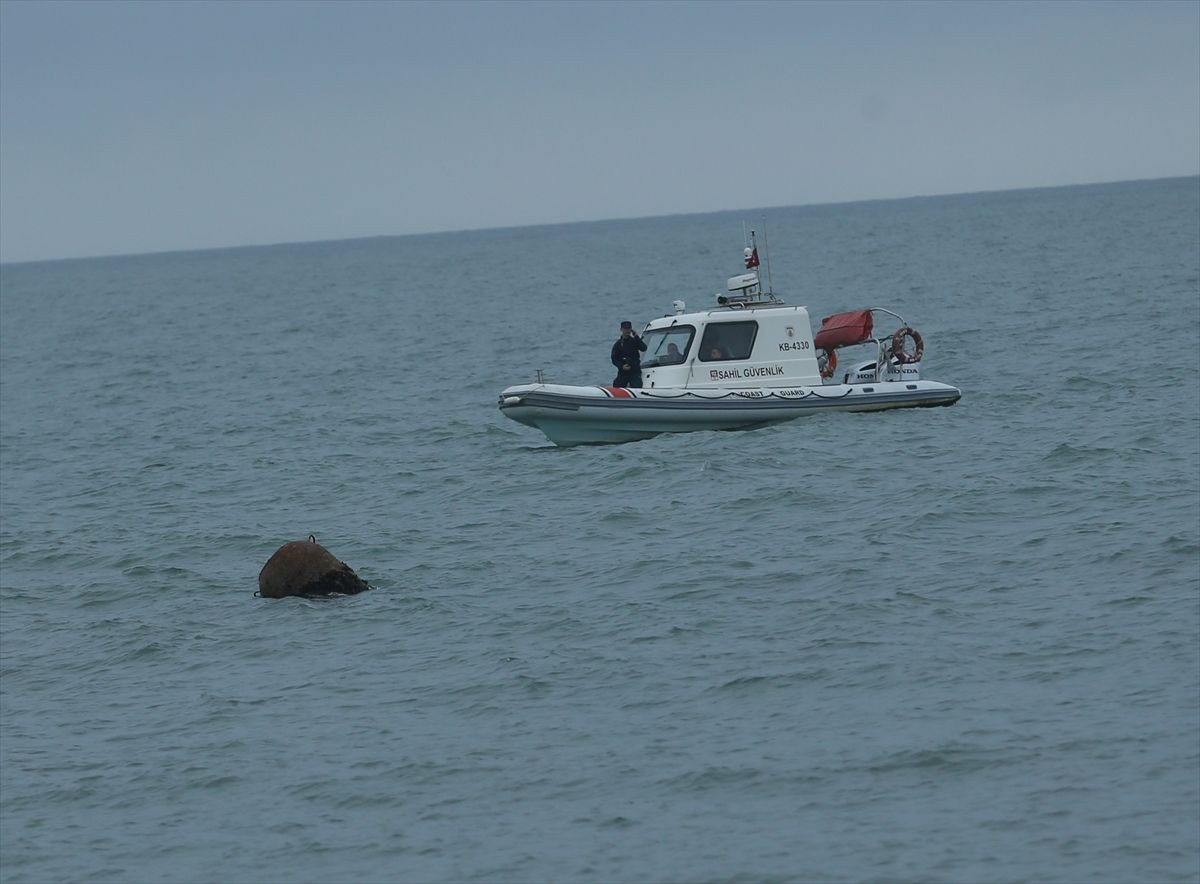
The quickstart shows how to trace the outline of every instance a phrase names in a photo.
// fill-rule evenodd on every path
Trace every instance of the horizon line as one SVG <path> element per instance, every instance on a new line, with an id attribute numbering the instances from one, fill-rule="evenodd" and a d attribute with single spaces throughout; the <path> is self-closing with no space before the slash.
<path id="1" fill-rule="evenodd" d="M 274 248 L 441 235 L 541 228 L 668 218 L 677 218 L 738 212 L 750 212 L 797 208 L 809 208 L 920 200 L 1016 192 L 1070 189 L 1200 178 L 1198 172 L 1190 174 L 1054 185 L 1038 185 L 1010 188 L 916 194 L 897 197 L 878 197 L 810 203 L 795 203 L 698 211 L 674 212 L 637 216 L 618 216 L 567 221 L 553 221 L 482 227 L 451 228 L 400 234 L 376 234 L 308 240 L 273 241 L 231 245 L 189 247 L 153 250 L 144 252 L 122 252 L 88 255 L 0 261 L 0 267 L 78 261 L 121 259 L 267 248 Z"/>

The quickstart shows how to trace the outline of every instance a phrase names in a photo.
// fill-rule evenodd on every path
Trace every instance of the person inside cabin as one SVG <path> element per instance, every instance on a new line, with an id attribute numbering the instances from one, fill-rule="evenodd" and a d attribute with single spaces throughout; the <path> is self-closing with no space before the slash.
<path id="1" fill-rule="evenodd" d="M 710 349 L 709 360 L 719 360 L 726 359 L 727 357 L 723 349 L 719 346 L 715 346 Z"/>
<path id="2" fill-rule="evenodd" d="M 611 363 L 619 370 L 611 386 L 627 388 L 642 388 L 642 379 L 640 361 L 640 353 L 646 351 L 647 345 L 633 330 L 632 323 L 627 320 L 620 323 L 620 336 L 613 346 L 611 352 Z"/>
<path id="3" fill-rule="evenodd" d="M 675 343 L 672 342 L 668 344 L 666 355 L 662 361 L 668 364 L 676 364 L 683 361 L 683 357 Z"/>

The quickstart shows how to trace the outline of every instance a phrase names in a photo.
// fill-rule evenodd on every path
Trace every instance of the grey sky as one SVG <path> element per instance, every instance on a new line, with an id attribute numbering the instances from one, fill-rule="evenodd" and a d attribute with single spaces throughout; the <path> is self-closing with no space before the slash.
<path id="1" fill-rule="evenodd" d="M 406 233 L 1200 174 L 1200 2 L 836 3 L 331 3 L 239 2 L 67 3 L 0 0 L 0 260 L 9 261 Z"/>

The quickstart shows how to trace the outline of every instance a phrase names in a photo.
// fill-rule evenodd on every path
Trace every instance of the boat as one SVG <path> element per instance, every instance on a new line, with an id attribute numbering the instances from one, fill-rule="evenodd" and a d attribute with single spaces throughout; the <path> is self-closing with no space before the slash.
<path id="1" fill-rule="evenodd" d="M 760 283 L 757 245 L 753 232 L 743 254 L 746 272 L 728 279 L 726 292 L 710 307 L 689 311 L 684 301 L 675 300 L 672 312 L 646 323 L 641 338 L 647 346 L 641 361 L 643 386 L 637 389 L 602 385 L 581 386 L 545 383 L 541 370 L 535 383 L 510 386 L 499 394 L 498 408 L 505 417 L 537 429 L 558 446 L 630 442 L 663 434 L 705 430 L 750 430 L 825 411 L 860 412 L 953 405 L 962 395 L 957 387 L 921 378 L 920 364 L 924 355 L 924 338 L 898 314 L 881 306 L 864 308 L 826 316 L 814 337 L 807 307 L 788 304 Z M 866 357 L 854 361 L 837 376 L 839 352 L 849 347 L 865 348 Z M 896 330 L 878 336 L 875 327 L 880 318 L 895 319 Z"/>

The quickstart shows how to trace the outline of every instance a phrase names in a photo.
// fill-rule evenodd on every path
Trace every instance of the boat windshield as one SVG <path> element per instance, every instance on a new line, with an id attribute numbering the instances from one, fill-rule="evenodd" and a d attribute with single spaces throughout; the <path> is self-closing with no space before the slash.
<path id="1" fill-rule="evenodd" d="M 685 362 L 695 330 L 693 326 L 685 325 L 676 325 L 666 328 L 655 329 L 646 333 L 642 338 L 648 347 L 641 361 L 642 368 L 678 364 Z"/>

